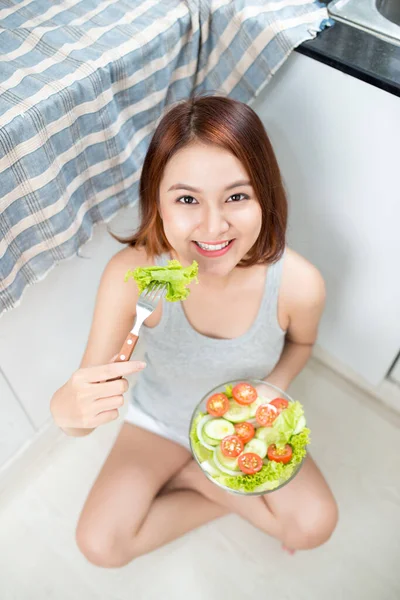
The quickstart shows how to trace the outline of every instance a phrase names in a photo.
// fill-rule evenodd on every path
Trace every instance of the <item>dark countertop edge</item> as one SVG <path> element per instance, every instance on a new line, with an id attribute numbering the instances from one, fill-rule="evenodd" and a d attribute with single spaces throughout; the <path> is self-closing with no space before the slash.
<path id="1" fill-rule="evenodd" d="M 295 51 L 332 67 L 392 94 L 400 97 L 400 47 L 384 41 L 354 27 L 335 21 L 333 26 L 327 27 L 320 32 L 315 39 L 307 41 L 297 47 Z M 381 57 L 388 58 L 386 65 L 379 64 L 378 59 L 374 65 L 368 59 L 371 47 L 376 48 L 376 52 Z"/>

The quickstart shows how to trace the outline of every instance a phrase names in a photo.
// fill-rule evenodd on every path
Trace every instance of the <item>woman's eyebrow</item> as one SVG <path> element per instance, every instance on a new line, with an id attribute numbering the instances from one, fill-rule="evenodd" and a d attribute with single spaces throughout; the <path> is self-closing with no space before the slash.
<path id="1" fill-rule="evenodd" d="M 167 190 L 169 191 L 182 189 L 183 190 L 187 190 L 199 193 L 203 192 L 202 191 L 202 190 L 189 185 L 184 183 L 178 183 L 173 185 Z M 247 180 L 241 180 L 233 183 L 227 186 L 224 191 L 227 191 L 233 188 L 241 186 L 246 186 L 244 185 L 250 186 L 251 182 Z"/>

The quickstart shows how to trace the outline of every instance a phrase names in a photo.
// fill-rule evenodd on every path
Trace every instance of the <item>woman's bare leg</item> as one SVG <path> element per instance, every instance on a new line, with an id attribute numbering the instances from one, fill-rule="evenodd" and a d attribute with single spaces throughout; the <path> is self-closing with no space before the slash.
<path id="1" fill-rule="evenodd" d="M 125 423 L 89 494 L 79 519 L 76 536 L 78 546 L 87 559 L 97 565 L 107 567 L 123 566 L 138 556 L 149 552 L 182 535 L 186 532 L 227 513 L 227 509 L 191 490 L 181 490 L 156 497 L 161 487 L 191 460 L 189 452 L 180 445 L 131 424 Z"/>
<path id="2" fill-rule="evenodd" d="M 282 541 L 287 547 L 295 549 L 308 549 L 316 547 L 326 542 L 331 536 L 337 524 L 338 518 L 338 509 L 337 504 L 330 489 L 321 472 L 309 454 L 300 471 L 290 483 L 275 492 L 263 496 L 263 500 L 271 514 L 282 523 L 283 531 Z"/>
<path id="3" fill-rule="evenodd" d="M 281 540 L 283 535 L 281 524 L 275 517 L 266 507 L 263 496 L 255 497 L 248 497 L 230 494 L 212 483 L 202 472 L 195 461 L 191 459 L 175 476 L 170 479 L 160 491 L 158 495 L 161 495 L 184 489 L 195 490 L 204 497 L 240 516 L 251 523 L 256 527 Z"/>
<path id="4" fill-rule="evenodd" d="M 77 543 L 86 557 L 95 564 L 107 567 L 115 567 L 127 564 L 134 558 L 151 551 L 160 546 L 207 522 L 230 512 L 237 513 L 257 527 L 293 548 L 311 548 L 323 543 L 331 534 L 336 523 L 337 513 L 336 505 L 328 487 L 312 459 L 308 458 L 296 478 L 282 489 L 264 496 L 247 498 L 229 494 L 216 486 L 207 479 L 185 449 L 177 444 L 130 424 L 125 424 L 90 493 L 82 512 L 77 529 Z M 164 456 L 162 464 L 158 456 Z"/>
<path id="5" fill-rule="evenodd" d="M 241 516 L 268 534 L 282 541 L 287 547 L 297 549 L 308 549 L 320 545 L 329 539 L 336 525 L 338 516 L 337 506 L 332 494 L 325 480 L 309 454 L 300 471 L 292 481 L 279 490 L 257 497 L 240 497 L 226 492 L 209 481 L 203 474 L 195 461 L 191 461 L 167 483 L 161 492 L 176 489 L 192 489 L 197 491 L 207 498 L 223 506 L 229 510 Z"/>

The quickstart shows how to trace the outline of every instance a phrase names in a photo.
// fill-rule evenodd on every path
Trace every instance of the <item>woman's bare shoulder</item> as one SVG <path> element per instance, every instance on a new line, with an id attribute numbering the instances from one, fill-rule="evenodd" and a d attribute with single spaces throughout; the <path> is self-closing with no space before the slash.
<path id="1" fill-rule="evenodd" d="M 282 278 L 282 294 L 290 305 L 294 304 L 313 305 L 323 303 L 325 299 L 325 284 L 321 273 L 312 263 L 298 253 L 291 249 L 287 248 L 284 262 Z"/>
<path id="2" fill-rule="evenodd" d="M 138 289 L 135 281 L 131 278 L 125 282 L 125 276 L 128 270 L 133 270 L 140 266 L 149 266 L 154 264 L 154 260 L 147 254 L 145 249 L 128 246 L 115 254 L 109 261 L 104 269 L 100 284 L 100 291 L 109 296 L 117 297 L 122 307 L 124 298 L 126 299 L 128 306 L 133 307 L 132 301 L 137 300 L 138 293 Z"/>
<path id="3" fill-rule="evenodd" d="M 111 273 L 116 272 L 118 273 L 122 271 L 126 272 L 129 269 L 133 269 L 142 266 L 149 266 L 154 264 L 154 260 L 149 257 L 144 248 L 136 248 L 131 246 L 127 246 L 118 252 L 111 258 L 106 267 Z"/>
<path id="4" fill-rule="evenodd" d="M 138 249 L 128 246 L 115 254 L 108 262 L 103 272 L 100 282 L 98 293 L 98 301 L 107 306 L 112 306 L 114 310 L 118 306 L 120 315 L 126 314 L 131 317 L 134 310 L 138 296 L 138 288 L 135 281 L 131 278 L 125 281 L 125 276 L 128 270 L 132 270 L 140 266 L 149 266 L 155 263 L 143 248 Z"/>

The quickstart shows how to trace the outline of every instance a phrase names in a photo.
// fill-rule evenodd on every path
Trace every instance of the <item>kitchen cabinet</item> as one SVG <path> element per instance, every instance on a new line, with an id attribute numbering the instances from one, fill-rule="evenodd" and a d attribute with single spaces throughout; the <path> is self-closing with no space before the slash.
<path id="1" fill-rule="evenodd" d="M 385 378 L 400 348 L 400 286 L 399 269 L 400 243 L 399 228 L 400 216 L 399 157 L 400 122 L 400 99 L 395 96 L 305 56 L 293 53 L 252 105 L 262 119 L 269 134 L 280 164 L 289 198 L 290 210 L 288 241 L 291 247 L 303 255 L 319 268 L 325 278 L 327 289 L 327 302 L 320 329 L 318 343 L 327 353 L 351 369 L 370 384 L 376 386 Z"/>

